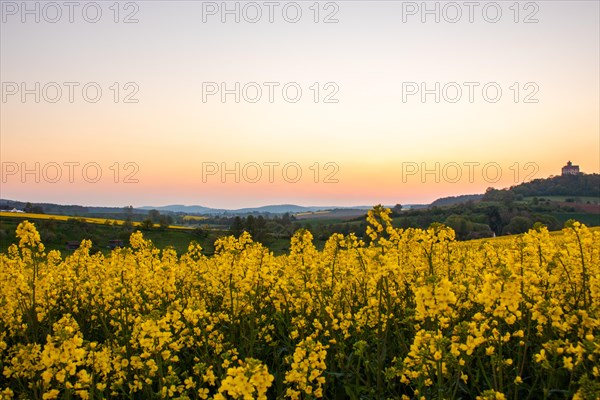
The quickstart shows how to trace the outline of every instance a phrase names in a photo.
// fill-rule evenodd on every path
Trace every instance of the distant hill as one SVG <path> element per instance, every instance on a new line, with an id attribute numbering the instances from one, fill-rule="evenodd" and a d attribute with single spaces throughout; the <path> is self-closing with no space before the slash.
<path id="1" fill-rule="evenodd" d="M 230 212 L 241 213 L 272 213 L 276 214 L 293 213 L 315 211 L 323 210 L 327 209 L 331 209 L 333 207 L 311 207 L 301 206 L 289 204 L 284 204 L 282 205 L 270 205 L 258 207 L 250 208 L 244 208 L 233 210 Z"/>
<path id="2" fill-rule="evenodd" d="M 300 206 L 291 204 L 273 205 L 269 205 L 257 207 L 234 209 L 227 209 L 213 208 L 197 205 L 179 205 L 158 206 L 146 206 L 134 208 L 130 212 L 140 215 L 146 215 L 151 210 L 157 210 L 163 214 L 175 214 L 179 213 L 188 214 L 215 215 L 244 215 L 257 213 L 262 214 L 277 214 L 310 212 L 339 209 L 354 210 L 369 210 L 373 206 L 353 206 L 349 207 L 331 206 Z M 76 216 L 113 216 L 126 214 L 129 211 L 124 207 L 96 207 L 76 205 L 64 205 L 49 203 L 30 203 L 12 200 L 0 199 L 0 208 L 5 210 L 15 208 L 23 211 L 28 205 L 34 208 L 36 212 L 41 212 L 49 214 Z"/>
<path id="3" fill-rule="evenodd" d="M 346 209 L 367 210 L 372 208 L 372 206 L 358 206 L 350 207 L 328 206 L 301 206 L 290 204 L 284 204 L 280 205 L 268 205 L 264 206 L 235 209 L 218 209 L 195 205 L 188 206 L 184 205 L 171 205 L 155 207 L 149 206 L 140 207 L 140 209 L 147 210 L 155 209 L 161 212 L 166 211 L 177 213 L 198 214 L 207 214 L 211 215 L 218 214 L 229 214 L 240 215 L 256 213 L 284 214 L 288 213 L 292 214 L 306 212 L 312 212 L 337 209 Z"/>
<path id="4" fill-rule="evenodd" d="M 44 213 L 51 214 L 77 216 L 88 216 L 94 214 L 126 214 L 124 207 L 96 207 L 76 205 L 65 205 L 50 203 L 30 203 L 19 201 L 3 199 L 0 199 L 0 209 L 10 209 L 15 208 L 20 210 L 24 210 L 28 204 L 33 207 L 41 209 Z M 148 212 L 145 210 L 133 209 L 134 212 Z"/>
<path id="5" fill-rule="evenodd" d="M 450 196 L 441 198 L 436 200 L 429 205 L 430 207 L 435 206 L 441 207 L 442 206 L 446 206 L 464 203 L 471 201 L 477 201 L 483 199 L 484 194 L 471 194 L 469 195 Z"/>
<path id="6" fill-rule="evenodd" d="M 224 209 L 216 209 L 208 207 L 197 205 L 189 205 L 191 206 L 183 205 L 168 205 L 166 206 L 147 206 L 139 207 L 139 209 L 144 210 L 157 210 L 161 212 L 183 213 L 190 214 L 210 214 L 223 213 L 229 211 Z"/>
<path id="7" fill-rule="evenodd" d="M 580 174 L 578 175 L 564 175 L 552 177 L 544 179 L 537 179 L 504 189 L 499 190 L 493 189 L 488 189 L 483 199 L 484 201 L 503 200 L 513 200 L 520 197 L 533 197 L 554 196 L 593 197 L 600 198 L 600 174 Z"/>
<path id="8" fill-rule="evenodd" d="M 319 220 L 330 219 L 349 220 L 358 218 L 363 219 L 366 214 L 367 214 L 368 210 L 355 208 L 349 209 L 342 209 L 338 208 L 333 210 L 321 211 L 315 211 L 305 212 L 293 214 L 296 220 Z"/>
<path id="9" fill-rule="evenodd" d="M 517 195 L 521 195 L 525 197 L 538 196 L 581 196 L 600 197 L 600 174 L 579 174 L 577 175 L 564 175 L 552 177 L 545 179 L 537 179 L 511 187 L 510 190 Z"/>

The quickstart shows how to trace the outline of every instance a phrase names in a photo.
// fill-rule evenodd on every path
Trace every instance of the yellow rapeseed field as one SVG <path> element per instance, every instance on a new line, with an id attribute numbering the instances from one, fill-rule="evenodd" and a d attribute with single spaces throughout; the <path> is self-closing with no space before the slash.
<path id="1" fill-rule="evenodd" d="M 172 249 L 158 250 L 138 232 L 130 237 L 131 248 L 116 249 L 108 256 L 88 253 L 92 243 L 85 240 L 76 252 L 64 259 L 58 251 L 46 252 L 34 225 L 25 221 L 17 228 L 19 243 L 0 256 L 0 398 L 49 399 L 152 398 L 209 399 L 600 399 L 600 233 L 571 220 L 559 235 L 552 235 L 541 225 L 521 236 L 459 243 L 452 230 L 437 224 L 426 230 L 393 228 L 389 210 L 378 206 L 368 213 L 368 245 L 352 235 L 333 234 L 321 252 L 314 249 L 311 232 L 300 230 L 292 237 L 289 255 L 277 256 L 246 234 L 218 239 L 214 256 L 206 257 L 193 241 L 185 254 L 177 255 Z"/>

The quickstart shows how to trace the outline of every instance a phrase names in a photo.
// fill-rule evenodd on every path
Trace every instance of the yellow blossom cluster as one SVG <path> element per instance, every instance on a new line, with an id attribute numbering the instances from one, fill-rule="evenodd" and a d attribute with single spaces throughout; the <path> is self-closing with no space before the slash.
<path id="1" fill-rule="evenodd" d="M 240 399 L 249 400 L 253 399 L 266 400 L 266 394 L 268 389 L 271 385 L 274 378 L 268 371 L 267 367 L 256 359 L 248 358 L 243 363 L 240 359 L 240 366 L 228 368 L 226 377 L 222 381 L 217 394 L 214 397 L 215 400 L 223 400 L 227 398 L 223 395 L 225 393 L 234 399 Z"/>
<path id="2" fill-rule="evenodd" d="M 286 396 L 294 400 L 300 399 L 302 394 L 304 394 L 310 397 L 319 398 L 323 397 L 323 386 L 326 380 L 322 375 L 326 368 L 325 360 L 327 353 L 326 346 L 308 337 L 297 345 L 292 357 L 291 368 L 285 375 L 285 382 L 290 385 L 286 392 Z"/>

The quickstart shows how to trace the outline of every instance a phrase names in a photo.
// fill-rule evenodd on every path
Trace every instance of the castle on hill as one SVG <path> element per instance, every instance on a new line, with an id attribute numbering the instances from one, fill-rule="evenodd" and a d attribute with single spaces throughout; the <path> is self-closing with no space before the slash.
<path id="1" fill-rule="evenodd" d="M 576 175 L 580 174 L 580 169 L 578 165 L 573 165 L 571 161 L 568 161 L 566 165 L 562 167 L 562 174 L 563 176 L 568 175 Z"/>

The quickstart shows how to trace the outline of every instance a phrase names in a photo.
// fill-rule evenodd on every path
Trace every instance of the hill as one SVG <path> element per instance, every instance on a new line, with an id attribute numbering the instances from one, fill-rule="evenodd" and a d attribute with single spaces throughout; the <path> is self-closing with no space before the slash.
<path id="1" fill-rule="evenodd" d="M 440 207 L 469 202 L 470 201 L 476 201 L 480 200 L 485 196 L 482 194 L 473 194 L 469 195 L 451 196 L 440 198 L 436 200 L 430 204 L 431 207 L 436 206 Z"/>
<path id="2" fill-rule="evenodd" d="M 589 197 L 600 198 L 600 174 L 580 174 L 576 175 L 564 175 L 552 177 L 544 179 L 537 179 L 514 186 L 507 189 L 488 191 L 485 196 L 484 200 L 490 200 L 496 195 L 504 196 L 507 192 L 511 192 L 515 198 L 520 197 L 562 196 L 581 197 Z"/>
<path id="3" fill-rule="evenodd" d="M 203 214 L 207 215 L 218 214 L 243 215 L 256 213 L 263 214 L 283 214 L 288 213 L 293 214 L 298 213 L 324 211 L 337 209 L 368 210 L 372 206 L 358 206 L 350 207 L 328 206 L 302 206 L 291 204 L 282 204 L 280 205 L 270 205 L 254 207 L 250 207 L 235 209 L 223 209 L 213 208 L 196 205 L 171 205 L 154 207 L 150 206 L 139 207 L 143 210 L 155 209 L 162 212 L 164 211 L 176 213 L 197 214 Z"/>
<path id="4" fill-rule="evenodd" d="M 200 243 L 206 254 L 211 254 L 214 249 L 214 241 L 219 237 L 223 236 L 228 232 L 216 230 L 189 229 L 174 226 L 162 227 L 156 225 L 149 227 L 139 223 L 116 220 L 104 220 L 92 218 L 84 218 L 56 215 L 0 212 L 0 252 L 5 251 L 12 244 L 18 243 L 16 232 L 17 225 L 25 220 L 34 222 L 48 250 L 59 250 L 71 254 L 73 249 L 65 249 L 66 242 L 78 243 L 84 239 L 90 239 L 93 244 L 91 251 L 96 252 L 100 251 L 106 254 L 110 252 L 109 243 L 114 240 L 120 240 L 127 245 L 132 232 L 140 230 L 160 248 L 172 247 L 181 253 L 186 251 L 190 242 L 195 241 Z"/>
<path id="5" fill-rule="evenodd" d="M 347 207 L 337 206 L 302 206 L 291 204 L 271 205 L 234 209 L 214 208 L 197 205 L 186 205 L 176 204 L 164 206 L 120 207 L 104 207 L 73 205 L 65 205 L 50 203 L 33 203 L 4 199 L 0 199 L 0 210 L 9 210 L 15 208 L 19 210 L 27 210 L 31 212 L 80 217 L 118 218 L 128 214 L 134 214 L 133 220 L 143 220 L 152 209 L 164 214 L 216 215 L 276 214 L 313 212 L 342 209 L 347 210 L 369 210 L 372 206 L 351 206 Z"/>

